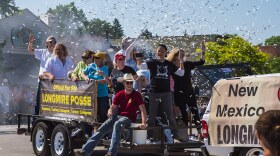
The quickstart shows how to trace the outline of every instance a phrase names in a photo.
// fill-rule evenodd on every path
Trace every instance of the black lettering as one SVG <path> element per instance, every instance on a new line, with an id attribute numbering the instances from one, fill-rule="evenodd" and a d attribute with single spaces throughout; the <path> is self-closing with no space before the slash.
<path id="1" fill-rule="evenodd" d="M 236 84 L 236 90 L 234 90 L 233 85 L 230 85 L 229 88 L 229 96 L 228 94 L 229 98 L 231 96 L 231 92 L 233 92 L 234 96 L 237 96 L 238 84 Z"/>
<path id="2" fill-rule="evenodd" d="M 255 113 L 255 108 L 254 107 L 250 107 L 248 110 L 248 116 L 251 117 L 255 115 L 255 114 L 254 111 Z M 252 108 L 254 112 L 251 114 L 251 112 Z"/>
<path id="3" fill-rule="evenodd" d="M 258 144 L 258 140 L 254 132 L 254 130 L 253 125 L 249 125 L 248 128 L 248 144 Z"/>
<path id="4" fill-rule="evenodd" d="M 245 117 L 247 113 L 247 108 L 248 104 L 245 104 L 245 107 L 243 116 Z"/>
<path id="5" fill-rule="evenodd" d="M 255 96 L 258 89 L 258 85 L 257 87 L 247 87 L 248 96 L 251 96 L 252 93 L 252 96 Z M 250 88 L 252 89 L 249 89 Z M 255 89 L 255 90 L 254 91 L 254 89 Z"/>
<path id="6" fill-rule="evenodd" d="M 244 96 L 246 92 L 246 88 L 245 87 L 241 87 L 239 90 L 239 96 Z"/>
<path id="7" fill-rule="evenodd" d="M 259 107 L 256 111 L 256 113 L 259 117 L 264 111 L 265 113 L 265 109 L 263 107 Z M 259 112 L 260 110 L 261 112 L 262 113 Z"/>
<path id="8" fill-rule="evenodd" d="M 234 141 L 237 145 L 238 143 L 238 135 L 239 125 L 232 125 L 231 128 L 232 129 L 231 133 L 232 131 L 231 135 L 232 141 L 231 139 L 231 144 L 234 144 Z"/>
<path id="9" fill-rule="evenodd" d="M 216 113 L 216 117 L 222 117 L 224 113 L 224 116 L 226 116 L 227 108 L 228 105 L 224 105 L 223 110 L 221 110 L 221 105 L 218 105 L 217 112 Z"/>
<path id="10" fill-rule="evenodd" d="M 246 134 L 242 135 L 244 134 L 242 133 L 247 133 L 247 129 L 246 125 L 241 125 L 239 133 L 239 139 L 241 144 L 246 144 L 247 143 L 247 139 Z"/>
<path id="11" fill-rule="evenodd" d="M 260 115 L 265 111 L 264 107 L 257 107 L 259 108 L 249 107 L 248 109 L 248 104 L 244 104 L 246 105 L 243 107 L 228 107 L 228 105 L 223 105 L 225 106 L 219 105 L 217 107 L 216 117 L 227 117 L 225 116 L 232 117 L 244 117 L 248 116 L 251 117 L 255 115 L 261 116 Z"/>
<path id="12" fill-rule="evenodd" d="M 238 90 L 238 85 L 237 83 L 234 89 L 233 85 L 230 84 L 229 88 L 229 92 L 228 96 L 230 97 L 233 93 L 233 96 L 237 96 L 237 94 L 242 97 L 246 95 L 246 92 L 248 96 L 255 96 L 257 92 L 258 88 L 258 86 L 254 87 L 250 87 L 244 88 L 246 87 L 240 87 Z"/>
<path id="13" fill-rule="evenodd" d="M 237 111 L 235 116 L 242 116 L 242 111 L 243 107 L 238 108 L 237 106 L 236 109 Z"/>
<path id="14" fill-rule="evenodd" d="M 230 134 L 230 129 L 229 125 L 225 125 L 223 129 L 223 140 L 225 144 L 229 144 L 230 142 L 230 137 L 231 139 Z"/>
<path id="15" fill-rule="evenodd" d="M 232 107 L 228 109 L 228 117 L 233 117 L 235 114 L 235 109 Z"/>
<path id="16" fill-rule="evenodd" d="M 217 138 L 218 144 L 223 144 L 223 141 L 221 139 L 221 130 L 220 125 L 217 125 Z"/>

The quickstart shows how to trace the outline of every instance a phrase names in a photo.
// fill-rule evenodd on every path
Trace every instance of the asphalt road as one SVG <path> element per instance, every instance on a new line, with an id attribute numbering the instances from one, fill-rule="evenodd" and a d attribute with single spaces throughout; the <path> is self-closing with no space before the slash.
<path id="1" fill-rule="evenodd" d="M 0 156 L 33 156 L 35 155 L 33 151 L 32 144 L 30 141 L 30 137 L 31 136 L 22 134 L 23 135 L 19 135 L 15 132 L 17 131 L 17 126 L 15 125 L 7 125 L 3 126 L 0 126 Z M 96 147 L 92 155 L 95 156 L 104 156 L 108 150 L 103 147 L 103 146 L 100 146 Z M 153 155 L 151 154 L 137 153 L 129 153 L 128 151 L 119 152 L 117 156 L 151 156 Z M 152 156 L 156 156 L 162 155 L 164 154 L 155 154 Z M 187 153 L 189 154 L 185 153 L 184 155 L 193 155 L 189 153 Z M 192 151 L 197 151 L 197 149 L 192 149 L 194 150 L 189 150 Z"/>
<path id="2" fill-rule="evenodd" d="M 13 125 L 14 126 L 8 125 L 4 125 L 6 126 L 0 126 L 0 155 L 3 156 L 33 156 L 35 155 L 32 148 L 32 144 L 30 141 L 30 137 L 31 136 L 22 134 L 23 135 L 17 135 L 16 130 L 17 130 L 17 126 Z M 94 152 L 93 155 L 96 156 L 103 156 L 106 154 L 107 150 L 102 147 L 97 147 Z M 122 152 L 123 153 L 119 153 L 118 156 L 140 156 L 145 155 L 140 153 L 138 154 L 134 154 L 136 153 L 131 154 Z"/>

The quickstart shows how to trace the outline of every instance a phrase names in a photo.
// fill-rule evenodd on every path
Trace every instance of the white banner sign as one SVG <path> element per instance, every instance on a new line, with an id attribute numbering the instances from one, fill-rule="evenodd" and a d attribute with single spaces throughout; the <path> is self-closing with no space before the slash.
<path id="1" fill-rule="evenodd" d="M 245 77 L 240 79 L 226 80 L 222 80 L 218 81 L 212 91 L 211 105 L 211 109 L 209 119 L 209 132 L 212 145 L 225 146 L 245 145 L 254 146 L 258 146 L 258 142 L 257 138 L 255 134 L 254 125 L 259 116 L 264 112 L 268 110 L 280 109 L 280 76 L 260 76 L 258 77 L 252 76 L 250 77 Z"/>

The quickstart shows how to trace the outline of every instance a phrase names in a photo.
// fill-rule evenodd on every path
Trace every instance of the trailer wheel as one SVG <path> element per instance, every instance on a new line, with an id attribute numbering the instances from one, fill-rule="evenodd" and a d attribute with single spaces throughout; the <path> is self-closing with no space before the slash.
<path id="1" fill-rule="evenodd" d="M 50 146 L 49 147 L 49 142 L 48 138 L 50 138 L 50 131 L 48 127 L 45 123 L 41 122 L 37 123 L 32 134 L 32 142 L 34 153 L 38 156 L 44 156 L 51 155 Z"/>
<path id="2" fill-rule="evenodd" d="M 264 153 L 263 149 L 255 147 L 256 148 L 241 148 L 240 153 L 239 155 L 242 156 L 260 156 L 264 154 Z"/>
<path id="3" fill-rule="evenodd" d="M 66 129 L 63 125 L 59 124 L 54 129 L 51 138 L 51 148 L 52 156 L 68 156 L 70 151 L 69 150 L 69 139 L 68 134 Z"/>

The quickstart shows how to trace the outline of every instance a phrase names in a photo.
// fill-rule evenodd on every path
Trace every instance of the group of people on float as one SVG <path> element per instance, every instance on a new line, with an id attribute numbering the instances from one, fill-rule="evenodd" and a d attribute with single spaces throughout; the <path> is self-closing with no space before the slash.
<path id="1" fill-rule="evenodd" d="M 155 126 L 155 119 L 158 114 L 165 116 L 169 126 L 177 126 L 173 110 L 173 106 L 174 100 L 176 105 L 180 108 L 185 125 L 188 125 L 187 111 L 186 106 L 188 106 L 194 115 L 194 120 L 196 125 L 200 125 L 199 111 L 197 105 L 194 92 L 191 83 L 191 71 L 197 65 L 202 65 L 204 62 L 205 46 L 203 41 L 201 45 L 202 53 L 201 61 L 193 62 L 184 61 L 184 56 L 185 52 L 181 49 L 173 49 L 168 55 L 168 50 L 165 44 L 159 44 L 156 50 L 156 58 L 148 60 L 144 62 L 140 48 L 136 47 L 137 38 L 133 41 L 128 37 L 122 38 L 122 49 L 116 53 L 113 60 L 115 67 L 107 67 L 104 63 L 108 54 L 104 52 L 96 52 L 87 50 L 82 54 L 82 59 L 75 68 L 73 62 L 69 56 L 66 46 L 61 43 L 57 43 L 55 38 L 51 36 L 46 39 L 46 49 L 33 49 L 34 34 L 30 33 L 29 40 L 28 51 L 34 54 L 36 58 L 40 60 L 40 65 L 39 78 L 47 78 L 51 80 L 56 79 L 66 79 L 70 78 L 73 81 L 82 80 L 89 81 L 93 78 L 98 84 L 97 100 L 98 108 L 99 122 L 103 123 L 100 127 L 97 132 L 93 134 L 80 152 L 83 155 L 89 155 L 100 140 L 107 132 L 113 130 L 110 147 L 107 155 L 116 155 L 120 140 L 122 128 L 127 126 L 136 121 L 136 111 L 141 110 L 142 122 L 140 128 L 146 128 L 146 109 L 141 94 L 142 88 L 149 87 L 149 114 L 149 118 L 147 122 L 149 126 Z M 112 86 L 114 95 L 112 105 L 109 105 L 108 96 L 108 86 Z M 170 89 L 172 78 L 174 82 L 174 94 Z M 177 138 L 177 131 L 173 128 L 173 139 Z M 37 106 L 34 113 L 39 114 L 39 100 Z M 150 133 L 148 138 L 155 138 L 154 133 Z M 199 136 L 201 136 L 201 130 L 198 129 Z"/>

